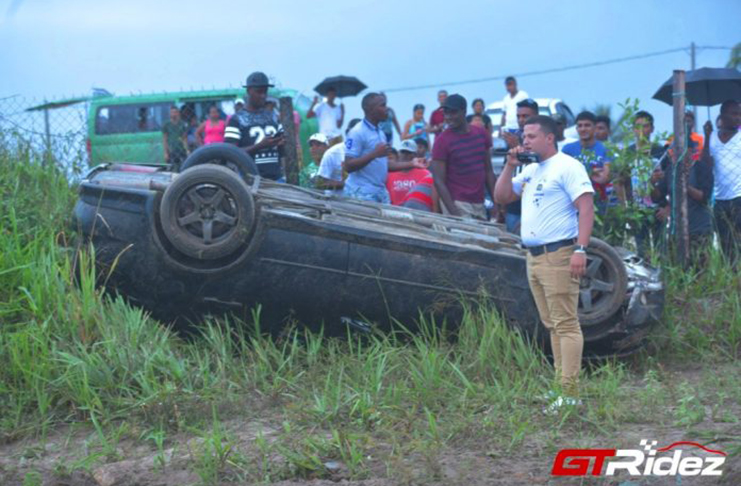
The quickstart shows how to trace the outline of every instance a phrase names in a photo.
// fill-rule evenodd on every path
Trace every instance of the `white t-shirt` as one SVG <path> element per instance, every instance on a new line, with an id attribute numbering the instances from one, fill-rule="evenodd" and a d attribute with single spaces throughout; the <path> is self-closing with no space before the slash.
<path id="1" fill-rule="evenodd" d="M 716 200 L 729 200 L 741 197 L 741 131 L 737 132 L 727 143 L 723 144 L 720 140 L 715 130 L 710 137 L 710 151 L 714 161 L 714 192 Z"/>
<path id="2" fill-rule="evenodd" d="M 322 102 L 314 109 L 319 125 L 319 131 L 331 139 L 341 135 L 341 131 L 337 124 L 342 116 L 342 110 L 339 104 L 338 104 L 333 107 L 326 102 Z"/>
<path id="3" fill-rule="evenodd" d="M 533 163 L 526 166 L 520 174 L 513 178 L 513 191 L 522 197 L 521 237 L 524 246 L 537 246 L 577 237 L 578 233 L 578 217 L 574 201 L 584 193 L 593 193 L 593 187 L 585 168 L 578 160 L 560 152 L 540 163 Z"/>
<path id="4" fill-rule="evenodd" d="M 345 143 L 339 143 L 326 150 L 321 160 L 318 175 L 325 179 L 342 182 L 343 178 L 342 163 L 345 158 Z M 325 190 L 325 194 L 330 195 L 343 193 L 342 189 L 336 190 Z"/>
<path id="5" fill-rule="evenodd" d="M 506 124 L 504 128 L 511 129 L 516 129 L 519 127 L 517 121 L 517 103 L 529 97 L 525 91 L 519 90 L 512 98 L 508 92 L 503 99 L 504 111 L 506 114 Z"/>

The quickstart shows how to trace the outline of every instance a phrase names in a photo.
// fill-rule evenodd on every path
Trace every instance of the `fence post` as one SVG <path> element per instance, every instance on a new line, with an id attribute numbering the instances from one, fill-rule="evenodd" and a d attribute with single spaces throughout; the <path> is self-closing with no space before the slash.
<path id="1" fill-rule="evenodd" d="M 280 119 L 285 135 L 284 137 L 285 141 L 283 148 L 283 157 L 284 168 L 286 172 L 286 179 L 289 184 L 298 185 L 299 181 L 298 154 L 296 139 L 296 131 L 294 121 L 292 99 L 288 96 L 280 98 Z"/>
<path id="2" fill-rule="evenodd" d="M 44 112 L 44 117 L 45 139 L 45 147 L 44 164 L 47 165 L 51 163 L 52 148 L 51 145 L 50 123 L 49 120 L 49 109 L 45 107 Z"/>
<path id="3" fill-rule="evenodd" d="M 676 160 L 673 161 L 674 165 L 671 197 L 673 226 L 678 260 L 681 266 L 686 268 L 689 262 L 689 241 L 687 195 L 687 187 L 689 160 L 685 114 L 685 70 L 673 70 L 673 104 L 674 152 Z"/>

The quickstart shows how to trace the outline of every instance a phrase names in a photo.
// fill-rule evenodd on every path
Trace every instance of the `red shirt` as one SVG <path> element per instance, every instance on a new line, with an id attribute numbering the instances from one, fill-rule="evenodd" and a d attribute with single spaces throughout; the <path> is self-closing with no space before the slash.
<path id="1" fill-rule="evenodd" d="M 428 170 L 416 168 L 408 171 L 403 171 L 389 172 L 386 183 L 392 205 L 401 205 L 410 190 L 420 181 L 426 177 L 431 176 L 431 174 Z"/>
<path id="2" fill-rule="evenodd" d="M 437 109 L 433 111 L 430 117 L 430 125 L 435 126 L 444 124 L 444 116 L 443 109 L 442 107 L 438 107 Z"/>
<path id="3" fill-rule="evenodd" d="M 448 128 L 436 138 L 432 152 L 432 159 L 446 162 L 446 185 L 454 201 L 473 203 L 484 203 L 487 160 L 492 143 L 492 139 L 487 130 L 481 127 L 469 125 L 469 133 L 457 133 Z"/>

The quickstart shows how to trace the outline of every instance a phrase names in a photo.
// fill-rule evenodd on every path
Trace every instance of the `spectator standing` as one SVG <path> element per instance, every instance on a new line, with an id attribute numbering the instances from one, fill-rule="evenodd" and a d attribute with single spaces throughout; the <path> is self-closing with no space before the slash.
<path id="1" fill-rule="evenodd" d="M 308 118 L 317 117 L 319 124 L 319 131 L 325 135 L 329 140 L 331 146 L 342 141 L 341 128 L 343 124 L 345 109 L 343 103 L 335 104 L 337 92 L 334 87 L 329 87 L 326 93 L 326 101 L 320 103 L 320 98 L 316 95 L 306 116 Z"/>
<path id="2" fill-rule="evenodd" d="M 402 140 L 408 140 L 410 139 L 415 141 L 419 139 L 429 140 L 428 130 L 429 126 L 425 123 L 424 116 L 425 107 L 421 104 L 416 104 L 413 108 L 413 118 L 407 121 L 404 126 L 404 129 L 401 136 Z"/>
<path id="3" fill-rule="evenodd" d="M 484 203 L 486 188 L 493 194 L 496 179 L 491 164 L 491 156 L 492 138 L 485 129 L 469 125 L 466 119 L 467 102 L 463 96 L 455 94 L 446 98 L 443 106 L 446 124 L 448 128 L 437 137 L 434 144 L 431 165 L 437 191 L 441 199 L 443 212 L 450 215 L 486 220 L 487 215 Z"/>
<path id="4" fill-rule="evenodd" d="M 605 116 L 596 116 L 595 121 L 595 139 L 602 143 L 608 142 L 611 134 L 611 121 L 609 117 Z"/>
<path id="5" fill-rule="evenodd" d="M 527 248 L 527 273 L 530 286 L 541 320 L 550 334 L 556 377 L 560 379 L 564 396 L 559 396 L 547 410 L 554 411 L 561 407 L 578 405 L 578 384 L 583 348 L 583 338 L 577 312 L 580 279 L 586 272 L 586 248 L 589 244 L 594 220 L 593 187 L 582 164 L 569 156 L 557 151 L 555 140 L 556 125 L 550 117 L 536 116 L 528 119 L 525 125 L 523 145 L 510 149 L 503 171 L 496 184 L 495 199 L 502 205 L 521 198 L 523 213 L 521 233 L 523 245 Z M 519 175 L 513 177 L 515 167 L 520 165 L 516 154 L 529 150 L 539 155 L 541 162 L 527 165 Z"/>
<path id="6" fill-rule="evenodd" d="M 637 253 L 643 258 L 649 260 L 652 248 L 658 248 L 662 235 L 669 209 L 666 201 L 658 191 L 656 187 L 663 177 L 669 161 L 666 149 L 660 145 L 652 143 L 650 138 L 654 129 L 654 120 L 652 115 L 645 111 L 638 111 L 635 116 L 633 126 L 636 142 L 628 147 L 628 155 L 630 159 L 626 165 L 628 173 L 619 175 L 618 180 L 624 187 L 624 197 L 648 215 L 635 224 L 631 223 L 631 233 L 636 241 Z"/>
<path id="7" fill-rule="evenodd" d="M 417 145 L 417 157 L 425 159 L 429 166 L 430 161 L 429 154 L 429 141 L 424 139 L 417 139 L 415 141 Z"/>
<path id="8" fill-rule="evenodd" d="M 483 98 L 476 98 L 472 103 L 472 107 L 473 113 L 467 116 L 467 120 L 470 124 L 472 122 L 473 118 L 477 116 L 481 118 L 484 127 L 491 135 L 493 132 L 493 125 L 491 119 L 485 112 L 485 104 Z"/>
<path id="9" fill-rule="evenodd" d="M 362 200 L 390 204 L 390 198 L 386 186 L 388 171 L 402 170 L 415 166 L 415 162 L 389 162 L 387 155 L 390 148 L 385 133 L 378 127 L 379 123 L 387 118 L 386 97 L 378 93 L 369 93 L 364 96 L 361 104 L 364 112 L 365 118 L 348 132 L 345 144 L 345 159 L 342 166 L 348 173 L 343 192 L 345 196 Z"/>
<path id="10" fill-rule="evenodd" d="M 247 77 L 245 88 L 247 92 L 247 105 L 243 110 L 236 112 L 229 121 L 225 130 L 225 142 L 237 145 L 254 158 L 260 176 L 268 179 L 285 182 L 282 164 L 280 147 L 284 144 L 284 136 L 282 127 L 274 111 L 267 109 L 266 102 L 268 88 L 273 86 L 263 72 L 254 72 Z"/>
<path id="11" fill-rule="evenodd" d="M 315 133 L 309 138 L 308 142 L 310 149 L 310 159 L 303 167 L 299 173 L 299 186 L 306 187 L 312 188 L 317 186 L 317 178 L 321 161 L 329 146 L 327 137 L 321 133 Z"/>
<path id="12" fill-rule="evenodd" d="M 430 171 L 426 168 L 422 168 L 427 165 L 423 159 L 417 161 L 415 166 L 410 167 L 406 169 L 390 173 L 387 178 L 387 187 L 392 205 L 401 205 L 410 190 L 420 181 L 426 177 L 431 176 Z M 412 140 L 405 140 L 401 145 L 399 152 L 399 161 L 402 162 L 412 163 L 416 156 L 417 144 Z"/>
<path id="13" fill-rule="evenodd" d="M 221 117 L 221 113 L 215 105 L 209 106 L 209 117 L 197 128 L 196 135 L 198 139 L 198 145 L 210 144 L 215 143 L 220 143 L 224 142 L 224 138 L 226 123 Z"/>
<path id="14" fill-rule="evenodd" d="M 704 148 L 705 138 L 701 135 L 695 132 L 693 128 L 695 125 L 695 117 L 693 111 L 687 111 L 685 114 L 685 125 L 689 132 L 689 148 L 692 160 L 695 161 L 700 160 Z M 674 137 L 672 134 L 667 140 L 665 145 L 668 149 L 669 156 L 674 157 L 672 148 L 671 147 Z"/>
<path id="15" fill-rule="evenodd" d="M 327 149 L 322 157 L 319 169 L 317 181 L 317 185 L 320 189 L 324 189 L 325 195 L 342 195 L 344 186 L 344 177 L 342 165 L 345 158 L 345 144 L 340 143 L 332 146 Z M 362 121 L 356 118 L 351 120 L 348 125 L 345 135 L 347 136 L 351 129 Z"/>
<path id="16" fill-rule="evenodd" d="M 235 114 L 240 111 L 244 109 L 244 100 L 241 98 L 237 98 L 234 103 L 234 112 Z M 231 119 L 233 115 L 228 115 L 226 118 L 226 125 L 228 126 Z"/>
<path id="17" fill-rule="evenodd" d="M 447 90 L 439 90 L 437 98 L 440 106 L 432 112 L 430 116 L 428 132 L 436 136 L 444 130 L 445 126 L 445 122 L 443 110 L 443 105 L 448 95 Z"/>
<path id="18" fill-rule="evenodd" d="M 690 159 L 691 166 L 689 171 L 687 185 L 688 230 L 690 239 L 690 248 L 693 264 L 699 268 L 703 268 L 707 260 L 707 250 L 712 246 L 713 232 L 713 220 L 710 208 L 710 200 L 713 189 L 713 162 L 709 150 L 705 150 L 700 160 Z M 674 180 L 673 172 L 676 161 L 666 164 L 666 170 L 656 187 L 660 200 L 669 197 Z"/>
<path id="19" fill-rule="evenodd" d="M 439 199 L 434 182 L 434 177 L 430 174 L 418 182 L 406 195 L 401 204 L 405 208 L 413 209 L 421 211 L 439 213 Z"/>
<path id="20" fill-rule="evenodd" d="M 607 206 L 607 202 L 612 193 L 612 187 L 609 183 L 610 179 L 610 163 L 606 147 L 595 138 L 595 132 L 596 116 L 587 110 L 578 114 L 576 118 L 579 141 L 564 145 L 562 152 L 580 161 L 585 167 L 599 196 L 599 202 L 598 206 L 600 214 L 604 214 Z"/>
<path id="21" fill-rule="evenodd" d="M 483 115 L 476 114 L 472 114 L 474 115 L 468 115 L 467 118 L 468 123 L 472 125 L 486 129 L 485 121 L 484 120 L 482 116 Z"/>
<path id="22" fill-rule="evenodd" d="M 163 144 L 165 160 L 173 169 L 176 173 L 179 171 L 181 165 L 188 154 L 186 135 L 188 130 L 185 122 L 181 120 L 180 111 L 175 105 L 170 108 L 169 120 L 162 126 L 163 140 Z"/>
<path id="23" fill-rule="evenodd" d="M 403 133 L 400 127 L 395 111 L 391 108 L 387 106 L 387 111 L 388 115 L 386 119 L 379 124 L 381 130 L 385 133 L 390 145 L 393 145 L 394 141 L 394 129 L 395 129 L 400 138 L 403 140 Z M 386 94 L 380 93 L 384 96 Z"/>
<path id="24" fill-rule="evenodd" d="M 518 129 L 513 132 L 506 131 L 502 132 L 505 140 L 510 149 L 518 146 L 522 144 L 523 130 L 527 119 L 538 115 L 539 105 L 533 100 L 529 98 L 519 101 L 517 105 L 516 117 Z M 520 229 L 521 211 L 521 201 L 517 199 L 505 206 L 505 226 L 507 230 L 512 233 L 519 233 Z M 524 169 L 521 165 L 514 168 L 516 176 Z"/>
<path id="25" fill-rule="evenodd" d="M 502 130 L 516 131 L 518 129 L 517 112 L 518 102 L 529 98 L 528 94 L 522 90 L 518 90 L 517 82 L 515 78 L 510 76 L 505 79 L 505 86 L 507 93 L 503 99 L 503 109 Z"/>
<path id="26" fill-rule="evenodd" d="M 559 151 L 563 151 L 564 146 L 579 140 L 571 137 L 565 137 L 566 119 L 564 115 L 560 113 L 555 113 L 552 118 L 556 124 L 556 136 L 557 146 Z"/>
<path id="27" fill-rule="evenodd" d="M 709 120 L 704 126 L 705 136 L 714 165 L 715 218 L 722 250 L 724 254 L 735 267 L 741 260 L 741 244 L 739 240 L 741 236 L 741 135 L 738 129 L 741 124 L 741 108 L 736 100 L 728 100 L 721 105 L 720 114 L 720 128 L 715 132 Z"/>

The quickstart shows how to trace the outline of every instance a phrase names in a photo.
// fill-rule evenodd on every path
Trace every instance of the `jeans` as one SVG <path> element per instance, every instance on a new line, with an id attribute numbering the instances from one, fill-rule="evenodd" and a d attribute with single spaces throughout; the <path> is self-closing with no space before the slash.
<path id="1" fill-rule="evenodd" d="M 380 203 L 385 204 L 390 204 L 390 197 L 388 192 L 385 188 L 369 187 L 349 187 L 346 185 L 343 192 L 344 196 L 347 197 L 360 200 Z"/>
<path id="2" fill-rule="evenodd" d="M 511 233 L 520 234 L 520 229 L 521 215 L 517 214 L 507 213 L 505 215 L 505 222 L 506 230 Z"/>
<path id="3" fill-rule="evenodd" d="M 580 283 L 578 279 L 571 276 L 570 262 L 573 254 L 573 246 L 569 245 L 552 252 L 547 252 L 537 256 L 527 255 L 527 278 L 543 325 L 549 331 L 556 375 L 561 382 L 564 393 L 573 396 L 578 395 L 578 383 L 583 350 L 583 337 L 577 313 Z"/>
<path id="4" fill-rule="evenodd" d="M 714 213 L 721 249 L 726 258 L 734 265 L 738 263 L 741 258 L 741 248 L 737 238 L 741 237 L 741 196 L 730 200 L 716 200 L 715 204 Z"/>

